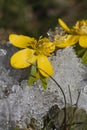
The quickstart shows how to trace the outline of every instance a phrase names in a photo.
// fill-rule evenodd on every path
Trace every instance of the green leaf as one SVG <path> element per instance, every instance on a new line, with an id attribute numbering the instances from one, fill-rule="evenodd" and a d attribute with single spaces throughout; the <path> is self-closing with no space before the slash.
<path id="1" fill-rule="evenodd" d="M 46 90 L 47 88 L 47 78 L 42 76 L 41 74 L 40 77 L 40 78 L 43 89 Z"/>
<path id="2" fill-rule="evenodd" d="M 86 50 L 87 49 L 81 48 L 83 49 L 78 50 L 77 55 L 80 57 L 82 57 Z"/>
<path id="3" fill-rule="evenodd" d="M 82 57 L 87 49 L 86 48 L 82 48 L 78 43 L 74 48 L 78 57 Z"/>
<path id="4" fill-rule="evenodd" d="M 87 130 L 87 114 L 85 110 L 83 109 L 82 109 L 75 107 L 69 106 L 71 107 L 67 107 L 66 110 L 67 111 L 66 113 L 66 117 L 67 123 L 66 121 L 68 129 L 69 130 Z M 60 117 L 63 115 L 59 114 L 59 120 L 60 118 Z"/>
<path id="5" fill-rule="evenodd" d="M 73 123 L 74 123 L 76 124 L 72 126 L 73 130 L 87 130 L 87 114 L 85 110 L 81 109 L 77 109 L 74 116 Z"/>
<path id="6" fill-rule="evenodd" d="M 53 129 L 55 125 L 55 129 L 58 130 L 59 130 L 59 126 L 60 128 L 58 121 L 58 117 L 60 109 L 57 107 L 59 106 L 55 104 L 55 105 L 51 107 L 47 113 L 43 118 L 43 129 L 41 130 L 53 130 Z M 62 119 L 62 121 L 63 121 L 63 120 Z"/>
<path id="7" fill-rule="evenodd" d="M 87 64 L 87 49 L 82 57 L 82 63 Z"/>
<path id="8" fill-rule="evenodd" d="M 74 47 L 75 50 L 78 57 L 82 58 L 82 62 L 83 64 L 87 64 L 87 48 L 83 48 L 78 45 Z"/>
<path id="9" fill-rule="evenodd" d="M 35 118 L 31 118 L 30 120 L 30 124 L 27 125 L 28 129 L 25 130 L 42 130 L 40 125 Z"/>
<path id="10" fill-rule="evenodd" d="M 28 80 L 28 85 L 30 86 L 36 81 L 37 73 L 37 67 L 36 62 L 32 65 L 31 69 L 31 73 Z"/>
<path id="11" fill-rule="evenodd" d="M 87 114 L 85 110 L 74 106 L 72 106 L 74 107 L 70 106 L 66 108 L 66 121 L 67 129 L 70 130 L 87 130 Z M 62 123 L 64 118 L 64 108 L 61 108 L 63 109 L 59 109 L 61 110 L 59 111 L 57 119 L 54 120 L 57 120 L 59 126 L 61 126 Z"/>
<path id="12" fill-rule="evenodd" d="M 14 130 L 20 130 L 18 126 L 16 126 Z"/>

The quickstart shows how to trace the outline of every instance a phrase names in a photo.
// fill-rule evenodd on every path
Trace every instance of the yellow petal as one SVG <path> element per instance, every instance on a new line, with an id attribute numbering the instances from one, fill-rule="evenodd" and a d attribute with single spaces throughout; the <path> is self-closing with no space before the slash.
<path id="1" fill-rule="evenodd" d="M 25 68 L 29 66 L 35 62 L 36 60 L 36 56 L 34 54 L 34 50 L 26 48 L 26 49 L 21 50 L 17 52 L 11 57 L 11 61 L 10 61 L 12 66 L 15 68 Z"/>
<path id="2" fill-rule="evenodd" d="M 63 29 L 68 32 L 70 32 L 70 28 L 66 25 L 64 21 L 61 21 L 63 20 L 59 18 L 58 21 L 58 22 Z"/>
<path id="3" fill-rule="evenodd" d="M 49 53 L 50 53 L 54 51 L 55 51 L 55 44 L 52 42 L 48 42 L 46 45 L 46 50 L 47 48 Z"/>
<path id="4" fill-rule="evenodd" d="M 65 47 L 74 45 L 75 44 L 79 41 L 79 36 L 77 35 L 68 35 L 66 38 L 61 40 L 62 36 L 59 41 L 57 41 L 59 40 L 55 41 L 56 46 L 61 48 L 65 48 Z"/>
<path id="5" fill-rule="evenodd" d="M 52 76 L 53 72 L 53 69 L 51 64 L 46 56 L 42 55 L 38 55 L 37 60 L 37 65 L 40 72 L 44 77 L 47 77 Z"/>
<path id="6" fill-rule="evenodd" d="M 29 43 L 31 43 L 35 41 L 35 39 L 27 36 L 22 35 L 10 34 L 9 36 L 9 40 L 11 43 L 12 44 L 17 47 L 21 48 L 25 48 L 29 46 Z"/>
<path id="7" fill-rule="evenodd" d="M 87 48 L 87 36 L 80 36 L 79 43 L 81 47 L 86 48 Z"/>

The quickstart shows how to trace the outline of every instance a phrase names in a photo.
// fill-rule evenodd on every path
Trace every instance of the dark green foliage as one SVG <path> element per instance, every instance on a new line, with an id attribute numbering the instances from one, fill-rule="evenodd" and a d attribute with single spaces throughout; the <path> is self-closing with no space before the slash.
<path id="1" fill-rule="evenodd" d="M 80 44 L 77 44 L 74 48 L 78 57 L 80 57 L 83 64 L 87 64 L 87 48 L 83 48 L 78 45 Z"/>
<path id="2" fill-rule="evenodd" d="M 59 0 L 60 1 L 52 0 L 43 0 L 45 1 L 39 0 L 4 0 L 0 0 L 0 29 L 10 30 L 11 31 L 7 33 L 12 33 L 10 32 L 16 33 L 28 35 L 38 37 L 41 35 L 46 35 L 46 34 L 49 29 L 50 28 L 54 28 L 57 24 L 57 18 L 61 17 L 66 23 L 71 25 L 72 22 L 72 25 L 74 21 L 74 23 L 79 19 L 86 18 L 87 16 L 86 17 L 87 12 L 86 8 L 87 2 L 86 0 L 81 1 L 75 0 L 77 1 L 73 0 L 70 1 L 66 0 L 67 1 L 62 0 L 62 2 Z"/>
<path id="3" fill-rule="evenodd" d="M 54 8 L 55 6 L 55 4 L 54 4 L 48 0 L 44 0 L 43 2 L 40 0 L 36 2 L 37 1 L 20 0 L 1 0 L 0 3 L 0 28 L 3 28 L 7 30 L 8 29 L 13 31 L 14 32 L 24 34 L 30 35 L 38 37 L 40 35 L 44 33 L 46 33 L 47 29 L 47 27 L 50 27 L 50 24 L 55 19 L 50 18 L 50 16 L 48 16 L 48 12 L 49 8 Z M 53 20 L 51 21 L 50 22 L 49 24 L 49 19 L 50 20 Z M 52 27 L 52 24 L 51 25 Z"/>
<path id="4" fill-rule="evenodd" d="M 25 130 L 87 130 L 87 114 L 85 110 L 78 108 L 74 106 L 70 106 L 66 108 L 66 122 L 64 122 L 64 107 L 63 109 L 59 109 L 57 105 L 53 105 L 55 106 L 52 106 L 48 112 L 43 118 L 43 127 L 41 127 L 39 123 L 33 118 L 31 119 L 30 124 L 28 124 L 26 129 L 22 129 Z M 16 128 L 15 130 L 21 130 L 17 128 Z"/>
<path id="5" fill-rule="evenodd" d="M 78 107 L 74 107 L 70 106 L 66 108 L 66 125 L 63 127 L 63 125 L 65 122 L 63 124 L 64 118 L 64 107 L 63 109 L 59 109 L 57 105 L 54 105 L 49 111 L 47 115 L 43 118 L 44 122 L 44 128 L 41 130 L 55 130 L 53 129 L 60 130 L 67 130 L 68 127 L 68 130 L 87 130 L 87 114 L 85 110 L 77 108 Z"/>

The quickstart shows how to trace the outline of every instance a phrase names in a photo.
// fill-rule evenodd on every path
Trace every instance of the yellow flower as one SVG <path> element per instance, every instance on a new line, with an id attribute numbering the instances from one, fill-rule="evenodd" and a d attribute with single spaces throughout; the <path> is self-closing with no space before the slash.
<path id="1" fill-rule="evenodd" d="M 55 47 L 54 43 L 50 42 L 48 38 L 45 37 L 45 38 L 40 37 L 38 41 L 34 38 L 22 35 L 11 34 L 9 37 L 9 41 L 15 46 L 19 48 L 22 48 L 22 50 L 20 50 L 14 54 L 11 58 L 11 62 L 10 60 L 12 66 L 15 68 L 25 68 L 30 66 L 36 62 L 37 62 L 37 67 L 40 73 L 45 77 L 47 77 L 52 76 L 53 72 L 53 69 L 51 64 L 47 57 L 50 56 L 53 51 L 55 51 Z"/>
<path id="2" fill-rule="evenodd" d="M 54 43 L 56 47 L 63 48 L 68 47 L 66 46 L 71 46 L 77 43 L 79 38 L 79 36 L 74 36 L 69 34 L 65 34 L 64 36 L 59 35 L 55 35 L 54 39 Z"/>
<path id="3" fill-rule="evenodd" d="M 82 35 L 87 35 L 87 20 L 80 20 L 82 21 L 77 21 L 75 25 L 74 24 L 73 29 L 77 34 Z"/>
<path id="4" fill-rule="evenodd" d="M 87 48 L 87 20 L 83 20 L 77 21 L 75 25 L 70 29 L 66 24 L 65 22 L 64 22 L 60 19 L 58 19 L 58 23 L 60 24 L 63 29 L 71 35 L 72 35 L 73 38 L 74 36 L 74 40 L 76 36 L 77 41 L 76 39 L 75 42 L 76 40 L 76 44 L 78 40 L 81 47 Z"/>
<path id="5" fill-rule="evenodd" d="M 75 30 L 77 34 L 81 35 L 80 36 L 79 43 L 81 47 L 87 48 L 87 20 L 82 20 L 80 21 L 76 21 L 78 22 L 74 25 L 76 26 L 73 26 L 73 30 Z"/>
<path id="6" fill-rule="evenodd" d="M 58 22 L 61 26 L 66 32 L 70 32 L 70 29 L 63 20 L 59 18 L 58 21 Z"/>

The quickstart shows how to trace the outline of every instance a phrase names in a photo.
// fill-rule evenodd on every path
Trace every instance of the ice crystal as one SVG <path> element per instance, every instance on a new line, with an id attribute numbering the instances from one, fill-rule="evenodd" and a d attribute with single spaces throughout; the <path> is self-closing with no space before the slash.
<path id="1" fill-rule="evenodd" d="M 72 99 L 72 103 L 75 104 L 76 102 L 77 96 L 78 98 L 78 93 L 81 91 L 83 91 L 84 87 L 86 84 L 86 83 L 83 78 L 85 73 L 85 69 L 84 65 L 81 64 L 81 60 L 77 57 L 73 48 L 72 47 L 68 47 L 62 50 L 58 50 L 55 56 L 51 57 L 53 58 L 51 59 L 54 67 L 54 74 L 53 78 L 57 81 L 63 90 L 65 94 L 67 102 L 68 103 L 70 104 L 70 93 L 71 95 Z M 62 95 L 57 87 L 54 82 L 53 83 L 51 79 L 49 82 L 49 87 L 50 91 L 58 91 L 60 99 L 61 97 L 62 99 Z M 87 102 L 85 102 L 85 105 L 84 105 L 87 110 Z M 83 107 L 82 103 L 80 102 L 79 101 L 79 105 Z M 70 89 L 70 92 L 69 91 Z M 87 95 L 86 96 L 87 98 Z"/>
<path id="2" fill-rule="evenodd" d="M 56 26 L 54 30 L 50 29 L 49 30 L 47 33 L 48 37 L 49 37 L 50 41 L 54 41 L 54 39 L 55 35 L 59 34 L 61 36 L 65 35 L 65 31 L 60 27 Z"/>
<path id="3" fill-rule="evenodd" d="M 3 66 L 2 60 L 2 56 L 1 55 L 0 64 L 1 64 L 0 69 L 0 116 L 0 130 L 6 130 L 13 129 L 14 125 L 18 124 L 21 127 L 26 127 L 26 124 L 29 123 L 30 119 L 30 118 L 34 117 L 38 122 L 42 120 L 40 119 L 46 114 L 50 107 L 56 104 L 60 107 L 64 106 L 64 102 L 62 94 L 60 90 L 51 78 L 48 82 L 48 88 L 47 90 L 43 90 L 38 80 L 34 85 L 29 87 L 27 84 L 27 80 L 24 80 L 19 84 L 17 80 L 17 76 L 15 79 L 14 77 L 17 75 L 13 75 L 14 74 L 11 67 L 10 69 L 10 66 L 8 71 L 6 67 L 5 69 L 5 63 Z M 67 102 L 67 104 L 70 104 L 69 87 L 70 87 L 71 94 L 72 98 L 72 102 L 73 104 L 77 102 L 76 101 L 78 95 L 78 91 L 82 90 L 81 91 L 81 93 L 79 101 L 79 106 L 85 108 L 83 109 L 87 110 L 87 90 L 86 81 L 83 80 L 83 76 L 85 73 L 84 68 L 85 67 L 81 64 L 80 59 L 78 59 L 72 47 L 68 47 L 62 50 L 58 50 L 56 53 L 56 55 L 53 55 L 50 59 L 53 65 L 55 74 L 54 72 L 53 78 L 59 83 L 59 84 L 62 88 L 65 94 Z M 19 73 L 20 75 L 20 70 L 17 74 Z M 12 76 L 11 75 L 11 70 L 12 72 Z M 7 58 L 5 57 L 3 57 L 3 58 Z"/>

